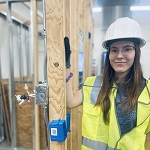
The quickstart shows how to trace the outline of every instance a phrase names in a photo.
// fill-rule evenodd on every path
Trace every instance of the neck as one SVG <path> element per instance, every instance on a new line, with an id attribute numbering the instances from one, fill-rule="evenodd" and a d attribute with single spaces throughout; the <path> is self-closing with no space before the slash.
<path id="1" fill-rule="evenodd" d="M 125 78 L 129 72 L 130 69 L 126 70 L 128 71 L 122 72 L 115 72 L 115 79 L 116 83 L 124 83 L 125 82 Z"/>
<path id="2" fill-rule="evenodd" d="M 116 83 L 124 83 L 126 75 L 127 74 L 123 74 L 117 73 L 115 75 L 115 79 Z"/>

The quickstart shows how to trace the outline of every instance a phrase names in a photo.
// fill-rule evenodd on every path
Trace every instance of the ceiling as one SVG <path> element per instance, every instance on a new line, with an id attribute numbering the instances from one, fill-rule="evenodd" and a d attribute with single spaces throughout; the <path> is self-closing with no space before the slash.
<path id="1" fill-rule="evenodd" d="M 150 5 L 150 1 L 148 0 L 91 0 L 93 1 L 93 5 L 96 6 L 104 6 L 102 7 L 107 6 L 121 6 L 130 5 L 128 6 L 137 5 Z"/>
<path id="2" fill-rule="evenodd" d="M 135 5 L 150 5 L 150 0 L 92 0 L 92 6 L 95 7 L 101 7 L 103 8 L 103 12 L 99 13 L 93 13 L 94 24 L 97 25 L 102 25 L 109 24 L 112 20 L 113 17 L 114 19 L 117 12 L 118 12 L 117 16 L 115 17 L 127 15 L 125 14 L 129 12 L 129 7 Z M 8 0 L 12 2 L 12 15 L 14 19 L 23 24 L 28 25 L 30 24 L 30 11 L 31 5 L 30 0 Z M 41 25 L 43 24 L 43 13 L 42 0 L 38 0 L 37 2 L 37 6 L 38 12 L 37 10 L 38 18 L 38 24 Z M 7 9 L 6 0 L 0 0 L 0 13 L 6 13 L 7 11 Z M 129 13 L 128 15 L 130 15 Z"/>
<path id="3" fill-rule="evenodd" d="M 117 18 L 127 16 L 132 18 L 132 15 L 135 14 L 139 15 L 139 20 L 141 16 L 141 18 L 142 22 L 146 22 L 145 23 L 149 21 L 148 17 L 150 17 L 149 12 L 150 14 L 150 11 L 140 11 L 134 12 L 134 13 L 130 11 L 130 6 L 150 6 L 150 0 L 92 0 L 93 2 L 93 7 L 101 7 L 102 9 L 102 11 L 98 13 L 93 13 L 94 22 L 95 26 L 104 26 L 104 28 L 106 28 Z"/>
<path id="4" fill-rule="evenodd" d="M 128 5 L 135 4 L 139 3 L 140 0 L 98 0 L 98 4 L 102 6 L 111 6 L 124 5 Z"/>

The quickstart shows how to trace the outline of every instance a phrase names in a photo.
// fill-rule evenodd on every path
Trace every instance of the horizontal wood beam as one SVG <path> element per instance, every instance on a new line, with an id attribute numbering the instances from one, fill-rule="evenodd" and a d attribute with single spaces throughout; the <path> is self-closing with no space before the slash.
<path id="1" fill-rule="evenodd" d="M 12 9 L 12 16 L 20 21 L 20 23 L 25 24 L 23 23 L 27 21 L 27 19 L 26 19 L 14 11 Z M 0 12 L 3 13 L 3 12 L 7 14 L 7 6 L 4 4 L 0 4 Z"/>
<path id="2" fill-rule="evenodd" d="M 29 20 L 25 20 L 27 21 L 23 23 L 26 25 L 30 25 L 31 23 L 31 21 Z M 39 20 L 38 19 L 37 24 L 43 24 L 43 20 Z"/>
<path id="3" fill-rule="evenodd" d="M 27 26 L 30 25 L 31 22 L 30 19 L 27 19 L 22 16 L 14 11 L 13 9 L 12 12 L 12 17 L 13 15 L 15 21 L 15 17 L 17 22 L 18 20 L 18 22 Z M 0 4 L 0 13 L 4 14 L 4 12 L 6 16 L 7 13 L 7 8 L 6 4 Z M 43 20 L 38 20 L 37 23 L 39 24 L 43 24 Z"/>

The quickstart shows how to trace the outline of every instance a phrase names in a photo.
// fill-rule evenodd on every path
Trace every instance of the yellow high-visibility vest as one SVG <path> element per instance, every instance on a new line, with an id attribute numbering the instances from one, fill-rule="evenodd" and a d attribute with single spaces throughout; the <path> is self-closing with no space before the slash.
<path id="1" fill-rule="evenodd" d="M 116 85 L 114 84 L 111 91 L 110 98 L 111 107 L 110 108 L 110 120 L 109 125 L 106 125 L 103 120 L 103 114 L 100 106 L 96 106 L 94 105 L 97 99 L 97 98 L 101 83 L 101 77 L 97 76 L 98 77 L 91 77 L 87 78 L 84 84 L 83 89 L 83 106 L 82 127 L 82 150 L 145 150 L 144 146 L 145 144 L 146 135 L 150 130 L 150 80 L 148 81 L 147 81 L 146 85 L 140 95 L 138 100 L 137 109 L 137 122 L 136 127 L 131 130 L 131 131 L 127 133 L 122 136 L 120 136 L 120 131 L 117 120 L 115 108 L 115 99 L 117 90 L 116 89 Z"/>

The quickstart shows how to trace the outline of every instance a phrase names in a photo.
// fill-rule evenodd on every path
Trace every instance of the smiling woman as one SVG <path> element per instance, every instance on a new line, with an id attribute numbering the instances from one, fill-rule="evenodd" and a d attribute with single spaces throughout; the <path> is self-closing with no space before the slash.
<path id="1" fill-rule="evenodd" d="M 115 78 L 117 79 L 116 82 L 124 82 L 125 79 L 124 79 L 129 72 L 134 61 L 135 55 L 134 43 L 129 41 L 118 41 L 120 42 L 115 42 L 110 45 L 109 56 L 110 63 L 115 72 Z"/>
<path id="2" fill-rule="evenodd" d="M 67 82 L 67 104 L 68 108 L 72 108 L 83 104 L 82 127 L 82 150 L 102 149 L 103 150 L 111 149 L 134 150 L 145 150 L 145 144 L 148 138 L 148 134 L 150 131 L 150 81 L 145 79 L 143 76 L 142 70 L 140 62 L 140 56 L 141 52 L 140 48 L 145 45 L 146 41 L 145 43 L 140 25 L 132 19 L 126 17 L 124 18 L 118 18 L 115 22 L 111 24 L 106 33 L 105 41 L 102 44 L 105 49 L 107 49 L 106 57 L 103 74 L 103 77 L 97 76 L 87 78 L 81 90 L 73 95 L 71 86 L 71 82 Z M 70 73 L 70 69 L 68 68 L 66 69 L 67 75 Z"/>

